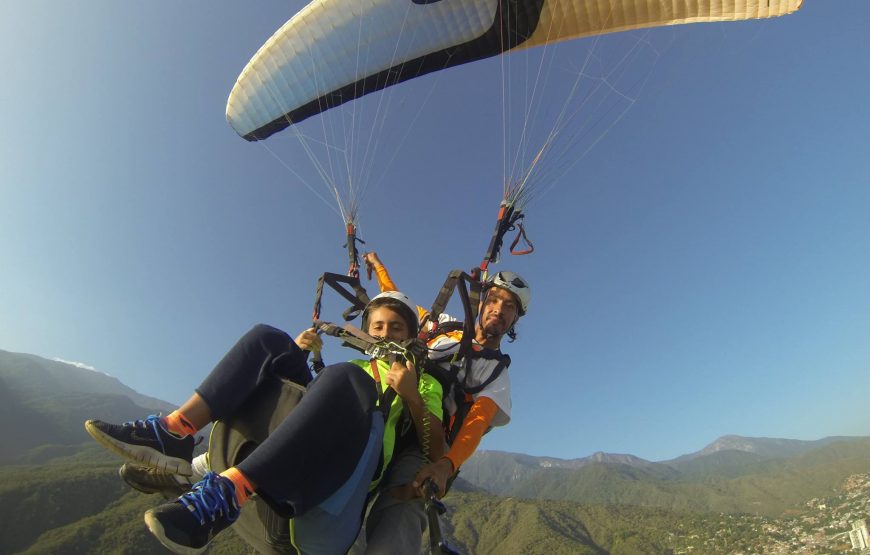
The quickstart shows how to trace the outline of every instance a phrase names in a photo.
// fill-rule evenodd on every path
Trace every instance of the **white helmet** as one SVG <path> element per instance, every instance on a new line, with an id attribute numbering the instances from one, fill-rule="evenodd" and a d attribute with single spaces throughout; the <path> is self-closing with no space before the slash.
<path id="1" fill-rule="evenodd" d="M 376 301 L 383 299 L 390 299 L 398 302 L 409 310 L 404 316 L 409 320 L 408 323 L 412 324 L 411 329 L 411 337 L 417 336 L 419 326 L 419 322 L 416 304 L 406 295 L 398 291 L 387 291 L 379 294 L 372 298 L 363 313 L 363 328 L 367 327 L 367 318 L 369 307 Z"/>
<path id="2" fill-rule="evenodd" d="M 520 306 L 519 316 L 525 315 L 528 309 L 531 298 L 531 292 L 530 287 L 526 281 L 516 273 L 505 271 L 500 271 L 488 278 L 485 287 L 498 287 L 506 290 L 514 294 L 518 299 Z"/>

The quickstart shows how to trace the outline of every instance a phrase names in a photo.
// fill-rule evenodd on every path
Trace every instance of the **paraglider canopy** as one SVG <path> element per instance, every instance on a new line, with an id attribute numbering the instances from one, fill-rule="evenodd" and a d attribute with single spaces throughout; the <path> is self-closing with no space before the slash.
<path id="1" fill-rule="evenodd" d="M 231 126 L 246 140 L 262 140 L 290 125 L 364 95 L 434 71 L 516 50 L 565 40 L 641 28 L 701 22 L 728 21 L 773 17 L 797 11 L 803 0 L 595 0 L 374 0 L 362 3 L 357 0 L 314 0 L 288 21 L 261 47 L 240 75 L 228 99 L 226 115 Z"/>

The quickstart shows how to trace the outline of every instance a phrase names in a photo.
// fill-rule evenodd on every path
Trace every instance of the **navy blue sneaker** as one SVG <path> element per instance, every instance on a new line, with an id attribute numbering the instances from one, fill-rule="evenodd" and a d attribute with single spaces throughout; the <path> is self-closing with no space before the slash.
<path id="1" fill-rule="evenodd" d="M 149 531 L 167 548 L 175 553 L 184 554 L 197 554 L 203 552 L 214 537 L 229 526 L 238 518 L 240 509 L 236 501 L 234 484 L 228 479 L 210 471 L 202 480 L 194 485 L 191 491 L 183 495 L 174 502 L 158 506 L 145 512 L 144 519 Z"/>
<path id="2" fill-rule="evenodd" d="M 192 474 L 191 464 L 195 440 L 191 435 L 181 437 L 167 431 L 163 426 L 158 416 L 152 415 L 143 420 L 139 420 L 121 425 L 111 424 L 97 420 L 89 420 L 85 422 L 85 429 L 98 443 L 121 456 L 154 468 L 158 468 L 169 472 L 188 476 Z"/>

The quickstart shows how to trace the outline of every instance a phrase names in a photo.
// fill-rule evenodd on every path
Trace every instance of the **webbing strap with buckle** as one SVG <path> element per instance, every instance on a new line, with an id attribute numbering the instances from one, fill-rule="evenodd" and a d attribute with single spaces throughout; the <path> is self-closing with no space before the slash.
<path id="1" fill-rule="evenodd" d="M 505 369 L 509 367 L 511 360 L 509 356 L 490 349 L 484 349 L 484 352 L 476 352 L 465 359 L 466 372 L 464 381 L 468 380 L 473 357 L 499 361 L 486 380 L 476 386 L 470 387 L 464 383 L 460 383 L 456 378 L 459 368 L 451 364 L 451 369 L 456 386 L 453 390 L 454 401 L 456 405 L 456 412 L 447 431 L 446 440 L 449 446 L 453 444 L 468 414 L 473 403 L 473 395 L 478 394 L 497 379 Z"/>
<path id="2" fill-rule="evenodd" d="M 377 339 L 367 334 L 358 328 L 350 324 L 339 326 L 332 323 L 319 320 L 314 320 L 314 326 L 318 332 L 342 339 L 343 345 L 358 350 L 363 353 L 367 353 L 373 346 L 379 343 Z"/>
<path id="3" fill-rule="evenodd" d="M 312 320 L 318 320 L 320 316 L 322 292 L 324 283 L 328 285 L 334 290 L 351 303 L 351 306 L 342 313 L 343 318 L 347 321 L 353 320 L 357 316 L 363 311 L 370 300 L 366 291 L 362 286 L 358 277 L 347 276 L 326 272 L 318 279 L 315 297 L 315 302 L 312 316 Z M 343 284 L 349 285 L 353 292 L 349 291 Z"/>
<path id="4" fill-rule="evenodd" d="M 463 333 L 459 349 L 456 354 L 457 359 L 465 356 L 471 348 L 472 341 L 475 335 L 475 327 L 480 299 L 481 285 L 479 281 L 461 270 L 452 270 L 442 286 L 426 318 L 421 324 L 421 330 L 425 330 L 425 324 L 431 321 L 437 330 L 438 320 L 445 309 L 454 292 L 458 291 L 463 306 L 464 320 L 462 329 Z"/>
<path id="5" fill-rule="evenodd" d="M 356 237 L 356 229 L 353 222 L 347 222 L 346 227 L 346 244 L 344 245 L 347 249 L 349 261 L 349 265 L 348 276 L 359 279 L 359 254 L 356 245 L 357 242 L 365 245 L 365 241 Z"/>

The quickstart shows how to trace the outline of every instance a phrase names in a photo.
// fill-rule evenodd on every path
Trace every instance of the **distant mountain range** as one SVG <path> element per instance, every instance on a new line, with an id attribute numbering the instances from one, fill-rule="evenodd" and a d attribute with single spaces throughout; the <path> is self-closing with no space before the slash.
<path id="1" fill-rule="evenodd" d="M 571 459 L 562 459 L 550 457 L 541 457 L 497 451 L 479 451 L 463 468 L 469 471 L 479 465 L 490 466 L 499 460 L 503 461 L 510 460 L 518 466 L 524 468 L 520 473 L 549 468 L 560 469 L 577 469 L 598 463 L 603 464 L 617 464 L 646 469 L 667 466 L 682 472 L 696 473 L 699 468 L 704 468 L 711 455 L 716 455 L 719 461 L 734 456 L 744 465 L 747 461 L 760 461 L 793 457 L 836 442 L 865 439 L 858 437 L 834 436 L 811 441 L 769 438 L 756 438 L 731 435 L 721 437 L 697 452 L 686 454 L 670 460 L 653 462 L 628 454 L 617 454 L 598 452 L 586 457 Z"/>
<path id="2" fill-rule="evenodd" d="M 661 462 L 651 462 L 629 455 L 595 454 L 589 457 L 567 460 L 493 451 L 478 451 L 462 468 L 460 475 L 472 484 L 495 495 L 572 501 L 582 503 L 600 503 L 655 507 L 696 512 L 754 513 L 775 516 L 793 505 L 814 497 L 823 497 L 839 485 L 846 475 L 870 472 L 870 438 L 833 437 L 810 441 L 724 436 L 698 452 Z"/>
<path id="3" fill-rule="evenodd" d="M 143 395 L 124 385 L 116 378 L 71 364 L 50 360 L 33 355 L 0 350 L 0 436 L 6 439 L 0 443 L 0 464 L 16 462 L 37 462 L 52 454 L 70 453 L 69 447 L 91 441 L 83 427 L 83 422 L 91 417 L 113 422 L 122 422 L 159 412 L 167 413 L 176 408 L 167 402 Z"/>
<path id="4" fill-rule="evenodd" d="M 446 499 L 451 510 L 444 527 L 466 553 L 667 553 L 695 541 L 718 526 L 718 513 L 776 516 L 803 511 L 808 500 L 833 495 L 848 477 L 870 473 L 870 438 L 829 437 L 815 441 L 724 436 L 698 451 L 668 461 L 652 462 L 631 455 L 599 453 L 572 460 L 481 450 L 465 464 L 454 489 Z M 137 393 L 114 378 L 101 373 L 31 355 L 0 351 L 0 432 L 4 438 L 0 454 L 0 552 L 51 553 L 109 552 L 150 553 L 160 550 L 142 530 L 140 514 L 159 500 L 128 491 L 116 477 L 119 460 L 97 448 L 83 430 L 82 422 L 89 417 L 120 422 L 175 408 L 168 403 Z M 244 549 L 235 537 L 227 536 L 211 553 L 236 553 Z M 678 528 L 681 534 L 666 532 Z"/>

